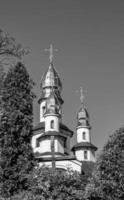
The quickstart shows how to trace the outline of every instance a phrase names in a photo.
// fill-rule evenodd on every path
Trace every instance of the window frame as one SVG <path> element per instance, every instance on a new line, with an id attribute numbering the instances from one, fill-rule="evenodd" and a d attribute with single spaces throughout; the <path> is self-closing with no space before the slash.
<path id="1" fill-rule="evenodd" d="M 83 140 L 86 140 L 86 132 L 84 131 L 83 130 L 82 135 Z"/>
<path id="2" fill-rule="evenodd" d="M 88 160 L 88 151 L 86 150 L 84 150 L 84 160 Z"/>
<path id="3" fill-rule="evenodd" d="M 51 120 L 50 123 L 50 128 L 53 129 L 54 129 L 54 120 Z"/>

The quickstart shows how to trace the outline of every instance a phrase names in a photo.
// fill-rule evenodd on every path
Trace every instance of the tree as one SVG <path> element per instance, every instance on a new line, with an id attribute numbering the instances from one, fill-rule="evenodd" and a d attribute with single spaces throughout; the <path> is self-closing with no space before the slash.
<path id="1" fill-rule="evenodd" d="M 87 182 L 88 177 L 84 175 L 81 176 L 81 175 L 76 172 L 72 171 L 64 171 L 56 169 L 54 172 L 52 169 L 44 167 L 39 167 L 41 168 L 36 168 L 34 173 L 33 180 L 33 185 L 31 189 L 33 195 L 32 196 L 32 200 L 76 200 L 83 200 L 84 192 L 85 187 Z"/>
<path id="2" fill-rule="evenodd" d="M 32 131 L 33 109 L 33 103 L 34 95 L 32 89 L 34 83 L 30 78 L 28 73 L 24 65 L 18 62 L 15 67 L 11 67 L 4 81 L 4 88 L 2 96 L 3 106 L 3 114 L 1 118 L 0 142 L 1 147 L 0 174 L 0 183 L 1 195 L 4 197 L 10 197 L 21 190 L 27 190 L 29 186 L 30 182 L 30 173 L 33 169 L 34 165 L 34 159 L 30 142 L 32 135 Z"/>
<path id="3" fill-rule="evenodd" d="M 24 55 L 28 54 L 29 50 L 30 49 L 25 48 L 20 44 L 16 43 L 15 39 L 12 37 L 6 32 L 1 29 L 0 30 L 0 116 L 1 116 L 3 111 L 2 106 L 2 95 L 1 95 L 3 87 L 3 83 L 6 73 L 8 70 L 12 65 L 14 66 L 17 62 L 21 60 Z"/>
<path id="4" fill-rule="evenodd" d="M 15 57 L 20 59 L 29 52 L 29 49 L 22 47 L 22 45 L 21 44 L 17 44 L 14 38 L 10 36 L 7 32 L 4 32 L 1 28 L 0 31 L 0 56 L 7 56 L 7 55 Z"/>
<path id="5" fill-rule="evenodd" d="M 118 130 L 111 136 L 110 137 L 107 143 L 104 147 L 102 153 L 99 157 L 94 170 L 93 173 L 92 178 L 91 178 L 89 183 L 86 188 L 86 194 L 85 192 L 86 199 L 95 200 L 123 200 L 124 198 L 124 127 L 123 127 Z"/>

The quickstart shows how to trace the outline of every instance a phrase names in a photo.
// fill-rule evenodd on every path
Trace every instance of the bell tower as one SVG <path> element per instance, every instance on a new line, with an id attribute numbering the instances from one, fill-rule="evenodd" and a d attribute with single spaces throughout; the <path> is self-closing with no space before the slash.
<path id="1" fill-rule="evenodd" d="M 91 131 L 90 120 L 88 112 L 84 105 L 84 101 L 83 90 L 81 87 L 80 91 L 81 95 L 80 99 L 81 101 L 81 105 L 77 114 L 77 120 L 76 133 L 77 141 L 76 145 L 74 145 L 72 149 L 77 159 L 77 160 L 84 161 L 90 161 L 95 162 L 95 152 L 97 149 L 91 142 Z"/>
<path id="2" fill-rule="evenodd" d="M 46 102 L 47 98 L 52 94 L 50 93 L 54 93 L 54 94 L 58 100 L 60 105 L 63 104 L 63 101 L 61 97 L 62 85 L 61 81 L 57 72 L 53 66 L 53 51 L 56 51 L 56 49 L 54 50 L 52 45 L 50 45 L 50 49 L 45 49 L 45 51 L 49 51 L 50 53 L 50 54 L 49 58 L 50 62 L 48 69 L 43 75 L 41 79 L 41 83 L 40 85 L 41 91 L 41 95 L 38 101 L 38 102 L 40 105 L 40 122 L 43 122 L 44 120 L 44 114 L 46 111 Z M 61 108 L 59 111 L 61 117 Z"/>

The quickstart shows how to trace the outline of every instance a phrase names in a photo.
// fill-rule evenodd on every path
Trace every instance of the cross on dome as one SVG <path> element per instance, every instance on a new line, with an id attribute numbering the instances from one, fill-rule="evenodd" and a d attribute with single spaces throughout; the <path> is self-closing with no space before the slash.
<path id="1" fill-rule="evenodd" d="M 80 87 L 80 90 L 77 90 L 75 91 L 80 93 L 80 99 L 82 105 L 84 102 L 84 94 L 85 90 L 84 92 L 83 87 Z"/>
<path id="2" fill-rule="evenodd" d="M 49 51 L 50 53 L 50 55 L 49 58 L 51 64 L 53 61 L 53 56 L 54 58 L 53 53 L 55 51 L 59 51 L 56 49 L 54 49 L 52 44 L 50 44 L 50 48 L 49 49 L 45 49 L 45 51 Z"/>
<path id="3" fill-rule="evenodd" d="M 84 101 L 84 92 L 82 87 L 80 87 L 80 98 L 82 105 Z"/>

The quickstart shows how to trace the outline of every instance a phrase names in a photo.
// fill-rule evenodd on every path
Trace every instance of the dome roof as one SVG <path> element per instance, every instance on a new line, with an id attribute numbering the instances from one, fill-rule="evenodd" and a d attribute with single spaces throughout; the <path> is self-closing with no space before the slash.
<path id="1" fill-rule="evenodd" d="M 45 72 L 41 80 L 41 88 L 49 87 L 53 87 L 58 89 L 61 90 L 62 88 L 62 84 L 60 78 L 58 74 L 53 66 L 53 65 L 54 64 L 50 63 L 48 70 Z"/>
<path id="2" fill-rule="evenodd" d="M 79 110 L 77 114 L 77 118 L 78 126 L 90 126 L 89 122 L 90 118 L 89 120 L 89 115 L 87 110 L 84 106 L 84 105 L 83 103 Z"/>
<path id="3" fill-rule="evenodd" d="M 89 119 L 89 115 L 87 109 L 83 106 L 81 106 L 78 112 L 78 120 L 80 118 Z"/>
<path id="4" fill-rule="evenodd" d="M 38 102 L 39 104 L 43 99 L 47 99 L 49 97 L 45 90 L 41 90 L 41 94 L 39 99 Z M 58 90 L 54 90 L 54 92 L 58 98 L 58 99 L 60 103 L 61 104 L 65 103 L 64 102 L 60 94 L 60 91 Z M 52 87 L 51 89 L 53 89 Z"/>
<path id="5" fill-rule="evenodd" d="M 55 93 L 53 89 L 52 90 L 49 96 L 46 101 L 46 110 L 45 114 L 59 114 L 60 108 L 60 103 L 56 94 Z"/>

